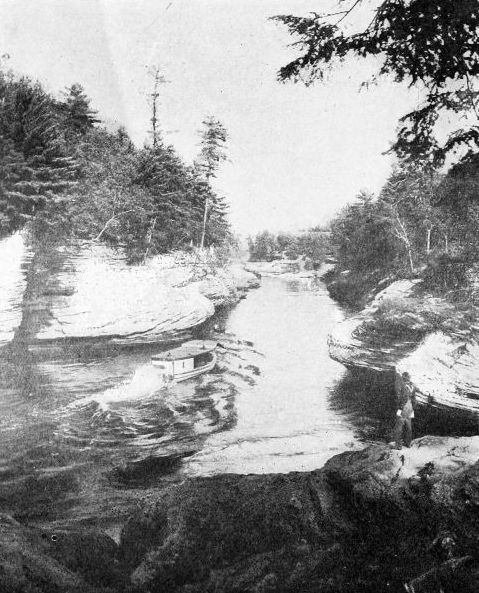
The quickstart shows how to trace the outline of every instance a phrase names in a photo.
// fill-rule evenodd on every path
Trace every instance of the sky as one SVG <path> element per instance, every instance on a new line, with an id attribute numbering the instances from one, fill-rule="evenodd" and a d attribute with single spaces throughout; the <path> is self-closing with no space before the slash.
<path id="1" fill-rule="evenodd" d="M 386 80 L 360 91 L 361 81 L 370 79 L 378 68 L 374 60 L 348 60 L 321 82 L 312 86 L 277 82 L 277 70 L 297 55 L 285 28 L 267 18 L 277 14 L 304 14 L 337 9 L 336 0 L 0 0 L 0 54 L 8 54 L 8 67 L 35 78 L 57 96 L 71 83 L 81 82 L 102 120 L 124 124 L 138 147 L 149 139 L 151 67 L 158 64 L 169 82 L 161 86 L 160 124 L 166 141 L 172 144 L 187 163 L 193 162 L 199 150 L 198 132 L 205 117 L 213 114 L 228 129 L 228 162 L 222 164 L 214 188 L 228 199 L 233 230 L 244 236 L 261 231 L 296 231 L 327 222 L 362 190 L 377 192 L 390 171 L 393 157 L 384 154 L 393 142 L 398 118 L 412 109 L 420 99 L 418 92 Z M 360 26 L 366 16 L 358 12 L 344 22 L 349 31 Z"/>

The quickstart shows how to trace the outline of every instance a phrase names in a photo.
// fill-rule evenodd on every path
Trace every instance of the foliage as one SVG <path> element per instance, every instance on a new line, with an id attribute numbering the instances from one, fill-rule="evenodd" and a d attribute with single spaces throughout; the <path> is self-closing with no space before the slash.
<path id="1" fill-rule="evenodd" d="M 473 197 L 477 174 L 477 169 L 468 165 L 454 168 L 449 174 L 443 176 L 404 166 L 395 168 L 377 197 L 361 193 L 355 202 L 345 207 L 331 224 L 332 232 L 331 240 L 337 261 L 337 270 L 334 280 L 334 290 L 341 295 L 349 290 L 354 292 L 360 301 L 364 290 L 370 292 L 373 279 L 410 277 L 419 276 L 425 279 L 425 285 L 442 291 L 461 290 L 467 286 L 469 276 L 468 271 L 479 258 L 479 245 L 477 239 L 477 231 L 479 227 L 479 205 Z M 463 195 L 458 191 L 458 183 L 462 189 Z"/>
<path id="2" fill-rule="evenodd" d="M 84 135 L 101 121 L 96 117 L 98 113 L 91 109 L 90 104 L 90 100 L 87 96 L 83 88 L 80 84 L 77 83 L 66 89 L 64 102 L 59 105 L 64 113 L 64 123 L 71 131 L 71 133 Z"/>
<path id="3" fill-rule="evenodd" d="M 61 113 L 55 100 L 43 91 L 41 86 L 24 77 L 16 79 L 10 74 L 0 73 L 0 137 L 3 144 L 1 169 L 17 170 L 16 188 L 19 192 L 3 191 L 3 199 L 0 205 L 4 231 L 18 230 L 28 219 L 34 219 L 38 234 L 51 235 L 52 228 L 67 221 L 67 194 L 76 185 L 77 165 L 66 141 Z M 7 185 L 12 181 L 11 175 L 6 175 Z M 12 168 L 13 160 L 17 164 Z"/>
<path id="4" fill-rule="evenodd" d="M 201 144 L 201 148 L 199 157 L 195 165 L 196 170 L 203 175 L 208 184 L 212 177 L 216 177 L 216 172 L 221 162 L 227 159 L 225 150 L 225 146 L 227 139 L 227 133 L 222 123 L 216 118 L 209 116 L 203 122 L 203 128 L 200 132 Z M 211 223 L 216 230 L 220 221 L 224 219 L 225 213 L 222 200 L 217 197 L 209 195 L 205 192 L 204 204 L 202 234 L 201 235 L 200 246 L 203 247 L 205 243 L 206 231 L 209 216 Z"/>
<path id="5" fill-rule="evenodd" d="M 478 110 L 477 103 L 479 96 L 475 80 L 479 72 L 478 33 L 479 13 L 477 0 L 434 0 L 382 0 L 374 3 L 368 26 L 359 31 L 343 27 L 353 12 L 361 9 L 371 11 L 371 5 L 363 0 L 350 0 L 347 8 L 333 14 L 312 14 L 306 18 L 283 14 L 272 18 L 283 23 L 297 40 L 295 44 L 302 54 L 279 71 L 280 80 L 302 81 L 308 84 L 323 78 L 327 69 L 348 56 L 364 57 L 375 56 L 381 61 L 379 75 L 391 75 L 396 82 L 425 87 L 425 98 L 423 104 L 403 117 L 394 149 L 400 158 L 431 161 L 442 163 L 449 152 L 460 146 L 479 146 Z M 465 121 L 441 145 L 435 135 L 438 118 L 446 113 L 470 115 L 473 120 Z"/>
<path id="6" fill-rule="evenodd" d="M 310 230 L 295 234 L 281 232 L 275 235 L 265 230 L 254 237 L 248 237 L 248 246 L 250 254 L 250 261 L 271 261 L 274 259 L 296 259 L 303 256 L 312 262 L 318 263 L 323 261 L 329 251 L 329 233 L 323 230 L 318 230 L 310 229 Z"/>
<path id="7" fill-rule="evenodd" d="M 150 255 L 197 244 L 218 245 L 230 239 L 225 199 L 214 192 L 209 182 L 218 162 L 210 163 L 206 177 L 200 168 L 186 165 L 171 146 L 164 145 L 158 136 L 155 146 L 136 149 L 123 127 L 113 134 L 98 126 L 99 121 L 83 88 L 78 84 L 73 84 L 60 100 L 53 98 L 37 83 L 27 78 L 0 71 L 0 233 L 5 234 L 20 229 L 28 223 L 33 238 L 62 242 L 79 239 L 103 241 L 126 248 L 132 261 L 142 260 Z M 202 234 L 203 217 L 205 204 L 209 204 L 209 224 Z M 211 140 L 211 159 L 221 138 L 214 136 Z M 216 155 L 221 161 L 220 150 Z"/>
<path id="8" fill-rule="evenodd" d="M 250 255 L 250 261 L 272 261 L 277 255 L 278 245 L 275 235 L 266 230 L 253 237 L 248 237 L 248 247 Z"/>
<path id="9" fill-rule="evenodd" d="M 26 164 L 23 154 L 15 150 L 12 141 L 0 135 L 0 237 L 22 228 L 35 209 L 35 191 L 32 187 L 32 181 L 35 176 L 34 170 Z"/>
<path id="10" fill-rule="evenodd" d="M 363 192 L 359 194 L 355 202 L 344 207 L 331 225 L 331 242 L 334 248 L 338 266 L 342 270 L 351 270 L 361 272 L 368 272 L 379 269 L 386 269 L 391 261 L 395 260 L 397 253 L 396 243 L 389 229 L 389 224 L 380 207 L 372 195 Z"/>

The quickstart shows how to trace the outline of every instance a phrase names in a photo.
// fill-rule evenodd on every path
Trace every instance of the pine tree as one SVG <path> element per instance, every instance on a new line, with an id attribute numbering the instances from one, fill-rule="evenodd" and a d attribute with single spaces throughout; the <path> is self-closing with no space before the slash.
<path id="1" fill-rule="evenodd" d="M 227 159 L 226 153 L 224 149 L 227 138 L 227 131 L 219 120 L 209 115 L 203 122 L 204 128 L 200 131 L 201 147 L 199 158 L 196 164 L 197 168 L 204 176 L 208 184 L 213 177 L 216 177 L 216 172 L 221 162 Z M 206 196 L 204 207 L 203 225 L 200 246 L 202 249 L 205 243 L 206 227 L 209 210 L 216 206 L 215 202 L 211 200 Z"/>
<path id="2" fill-rule="evenodd" d="M 65 115 L 65 123 L 69 131 L 75 134 L 85 135 L 90 130 L 100 121 L 97 117 L 97 112 L 91 109 L 90 104 L 91 102 L 84 91 L 83 87 L 80 84 L 76 83 L 66 89 L 65 96 L 65 101 L 60 106 Z"/>
<path id="3" fill-rule="evenodd" d="M 77 164 L 74 158 L 68 154 L 65 140 L 62 133 L 62 129 L 58 111 L 54 102 L 39 86 L 34 86 L 29 103 L 22 116 L 23 150 L 27 163 L 35 172 L 36 193 L 35 220 L 35 229 L 38 234 L 44 234 L 53 231 L 57 236 L 69 225 L 67 209 L 68 195 L 76 185 Z"/>
<path id="4" fill-rule="evenodd" d="M 4 135 L 0 135 L 0 237 L 22 228 L 35 212 L 36 202 L 36 195 L 35 172 L 25 161 L 22 153 L 16 151 L 11 140 L 7 139 Z"/>

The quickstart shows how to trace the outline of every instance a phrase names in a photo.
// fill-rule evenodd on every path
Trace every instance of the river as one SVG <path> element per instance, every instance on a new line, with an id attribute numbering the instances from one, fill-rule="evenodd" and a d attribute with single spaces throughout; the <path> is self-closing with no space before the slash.
<path id="1" fill-rule="evenodd" d="M 344 312 L 330 299 L 323 283 L 309 279 L 288 280 L 264 277 L 260 288 L 251 292 L 238 305 L 221 311 L 195 332 L 195 337 L 215 338 L 221 343 L 216 370 L 193 380 L 165 388 L 149 359 L 159 348 L 151 344 L 112 351 L 107 347 L 46 360 L 31 358 L 3 360 L 0 411 L 0 510 L 40 525 L 81 523 L 109 529 L 121 523 L 138 502 L 153 496 L 156 488 L 184 478 L 225 472 L 254 473 L 298 471 L 318 468 L 335 453 L 362 447 L 365 443 L 385 438 L 392 417 L 391 398 L 385 398 L 379 386 L 360 380 L 328 357 L 327 336 L 332 326 L 343 318 Z"/>

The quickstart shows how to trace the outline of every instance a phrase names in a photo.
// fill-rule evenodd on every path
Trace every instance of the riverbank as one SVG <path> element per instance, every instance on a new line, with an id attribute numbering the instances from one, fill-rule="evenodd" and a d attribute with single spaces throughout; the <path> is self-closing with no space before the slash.
<path id="1" fill-rule="evenodd" d="M 313 472 L 242 476 L 226 475 L 192 479 L 158 492 L 154 499 L 140 506 L 123 528 L 119 545 L 106 536 L 86 530 L 43 531 L 25 527 L 4 516 L 0 522 L 0 545 L 3 562 L 0 584 L 7 591 L 66 592 L 118 592 L 126 590 L 141 593 L 156 590 L 187 593 L 214 591 L 218 593 L 245 592 L 356 592 L 404 591 L 404 583 L 412 584 L 416 593 L 439 590 L 439 581 L 444 591 L 474 592 L 479 585 L 479 559 L 476 548 L 479 535 L 479 439 L 426 437 L 414 441 L 411 449 L 396 451 L 380 445 L 335 456 L 321 469 Z"/>
<path id="2" fill-rule="evenodd" d="M 29 346 L 56 345 L 61 348 L 63 343 L 78 340 L 127 345 L 153 343 L 170 338 L 174 335 L 197 326 L 213 315 L 216 307 L 233 304 L 241 299 L 247 291 L 260 285 L 258 278 L 245 270 L 241 264 L 218 256 L 214 250 L 198 250 L 188 253 L 180 251 L 151 258 L 141 265 L 128 265 L 124 254 L 102 245 L 87 243 L 69 247 L 53 247 L 32 253 L 20 234 L 16 234 L 0 242 L 0 254 L 8 259 L 9 266 L 0 286 L 0 299 L 4 306 L 1 319 L 0 336 L 3 345 L 15 339 L 20 339 Z"/>
<path id="3" fill-rule="evenodd" d="M 429 288 L 424 278 L 394 280 L 386 279 L 370 294 L 366 305 L 334 328 L 329 338 L 329 347 L 332 358 L 351 368 L 363 368 L 390 374 L 392 383 L 395 373 L 409 372 L 416 389 L 418 404 L 424 409 L 436 413 L 440 411 L 462 419 L 479 427 L 479 347 L 478 343 L 479 314 L 474 295 L 458 298 L 456 293 L 447 293 Z M 337 291 L 338 277 L 328 283 L 333 294 Z M 356 307 L 364 303 L 364 292 L 361 299 L 355 301 Z"/>
<path id="4" fill-rule="evenodd" d="M 283 371 L 262 395 L 260 378 L 268 372 L 260 365 L 246 383 L 227 391 L 220 406 L 218 383 L 237 375 L 241 366 L 227 367 L 229 357 L 244 366 L 245 343 L 238 352 L 237 333 L 223 333 L 225 344 L 232 338 L 236 349 L 227 351 L 219 375 L 213 375 L 197 385 L 183 385 L 181 392 L 147 399 L 154 386 L 147 385 L 146 394 L 135 392 L 139 379 L 142 389 L 147 378 L 137 360 L 129 362 L 136 371 L 128 382 L 90 397 L 79 407 L 77 394 L 70 393 L 77 410 L 65 426 L 65 408 L 59 407 L 62 426 L 54 426 L 54 437 L 34 444 L 14 462 L 29 472 L 21 481 L 23 512 L 20 524 L 5 516 L 0 522 L 1 588 L 14 591 L 148 592 L 158 590 L 182 593 L 225 592 L 352 592 L 404 591 L 404 583 L 415 580 L 415 592 L 428 591 L 438 572 L 453 585 L 448 590 L 466 592 L 477 585 L 476 544 L 478 499 L 478 439 L 425 437 L 414 441 L 411 449 L 391 450 L 385 445 L 373 445 L 361 451 L 348 451 L 330 459 L 322 469 L 277 474 L 278 463 L 294 463 L 294 467 L 321 467 L 320 453 L 305 455 L 306 446 L 321 442 L 323 414 L 338 403 L 333 392 L 320 403 L 316 386 L 304 372 L 305 385 L 299 388 L 295 376 L 272 355 L 276 348 L 290 363 L 298 342 L 293 339 L 289 351 L 270 328 L 291 320 L 291 309 L 302 311 L 303 325 L 298 329 L 307 337 L 316 328 L 310 349 L 315 357 L 319 332 L 327 325 L 312 313 L 321 309 L 327 320 L 334 322 L 334 303 L 318 300 L 325 286 L 312 288 L 287 279 L 282 283 L 291 296 L 272 308 L 272 302 L 258 303 L 259 290 L 239 306 L 249 305 L 258 316 L 250 321 L 259 331 L 258 337 L 249 325 L 246 335 L 266 339 L 272 350 L 267 350 L 276 370 Z M 168 475 L 180 464 L 186 465 L 198 450 L 199 476 L 211 462 L 238 461 L 243 468 L 252 458 L 252 449 L 265 433 L 252 430 L 262 415 L 270 425 L 278 423 L 267 442 L 273 469 L 262 475 L 224 474 L 184 479 Z M 49 369 L 49 386 L 58 374 L 62 398 L 72 383 L 72 372 L 80 372 L 90 394 L 92 381 L 104 362 Z M 113 510 L 121 520 L 121 535 L 116 542 L 100 530 L 105 516 Z M 47 398 L 28 400 L 27 412 L 32 414 L 32 427 L 36 429 L 42 404 L 53 399 L 50 391 Z M 127 443 L 139 447 L 130 464 L 117 447 L 124 429 Z M 6 466 L 1 478 L 5 497 L 15 484 L 11 466 Z M 64 519 L 75 514 L 75 527 L 48 520 L 57 517 L 60 509 Z M 240 428 L 230 444 L 220 428 L 226 425 Z M 79 492 L 85 497 L 89 507 L 74 508 Z M 33 505 L 45 512 L 43 520 L 31 515 Z M 308 400 L 315 401 L 316 418 L 306 406 Z M 300 295 L 305 295 L 309 309 L 301 309 Z M 305 433 L 305 418 L 317 428 Z M 325 426 L 329 447 L 334 429 Z M 327 364 L 318 364 L 318 374 L 324 375 Z M 258 321 L 268 318 L 270 323 L 258 329 Z M 140 404 L 133 409 L 131 398 L 138 396 Z M 283 434 L 282 416 L 291 434 Z M 143 442 L 147 456 L 139 459 Z M 106 366 L 108 376 L 118 367 Z M 297 446 L 292 455 L 290 435 Z M 248 389 L 257 380 L 259 390 Z M 158 449 L 156 457 L 151 456 L 152 446 Z M 206 446 L 207 430 L 213 437 Z M 25 525 L 30 519 L 38 528 Z M 127 507 L 119 505 L 128 498 Z"/>

